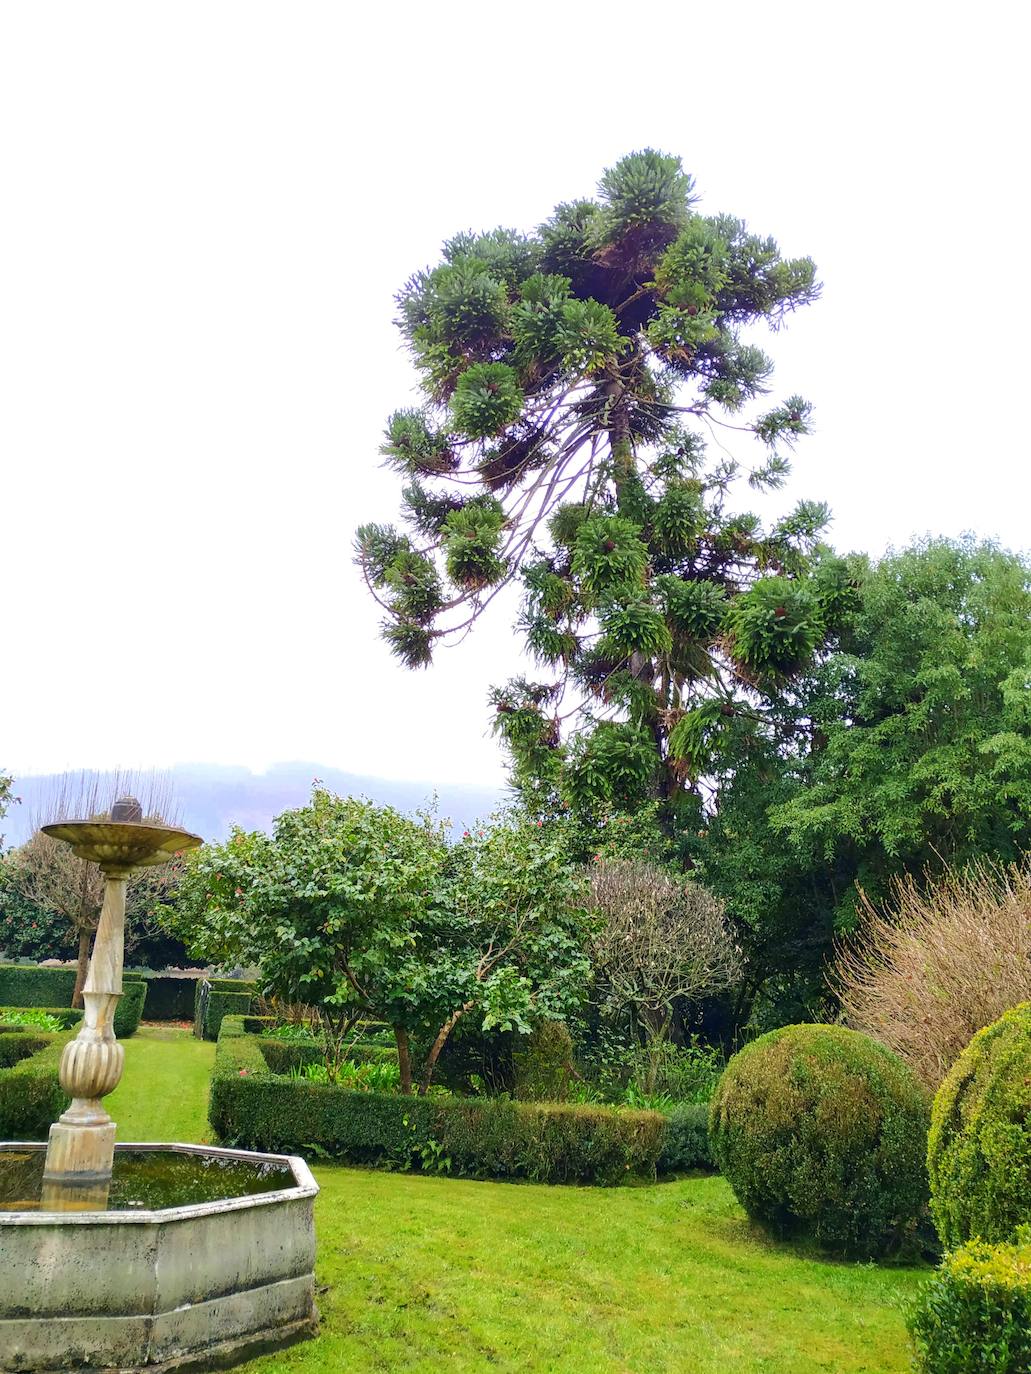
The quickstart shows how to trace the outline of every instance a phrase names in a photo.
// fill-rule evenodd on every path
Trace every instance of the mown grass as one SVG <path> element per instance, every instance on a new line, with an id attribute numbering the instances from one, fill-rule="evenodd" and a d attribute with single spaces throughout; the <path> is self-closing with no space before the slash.
<path id="1" fill-rule="evenodd" d="M 316 1207 L 322 1328 L 318 1339 L 247 1363 L 246 1374 L 393 1374 L 470 1374 L 474 1371 L 540 1374 L 812 1374 L 890 1374 L 910 1368 L 899 1300 L 914 1292 L 921 1270 L 824 1262 L 767 1241 L 752 1229 L 722 1178 L 697 1177 L 649 1187 L 598 1189 L 487 1183 L 322 1166 L 314 1170 L 322 1189 Z M 118 1120 L 122 1139 L 200 1138 L 211 1048 L 190 1040 L 187 1033 L 143 1031 L 129 1043 Z"/>
<path id="2" fill-rule="evenodd" d="M 105 1100 L 105 1105 L 117 1127 L 117 1138 L 122 1141 L 161 1141 L 202 1142 L 210 1138 L 207 1120 L 207 1103 L 215 1047 L 213 1043 L 196 1040 L 188 1030 L 155 1025 L 140 1027 L 136 1034 L 122 1042 L 125 1050 L 125 1065 L 121 1083 Z"/>

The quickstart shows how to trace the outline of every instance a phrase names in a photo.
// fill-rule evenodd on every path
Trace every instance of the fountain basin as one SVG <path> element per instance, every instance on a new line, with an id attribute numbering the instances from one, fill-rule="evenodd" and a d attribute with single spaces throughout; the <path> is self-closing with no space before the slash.
<path id="1" fill-rule="evenodd" d="M 148 1177 L 162 1174 L 155 1157 L 166 1154 L 181 1181 L 192 1160 L 209 1184 L 199 1190 L 206 1200 L 170 1206 L 145 1205 L 163 1194 L 152 1186 L 134 1199 L 131 1188 L 105 1210 L 45 1211 L 31 1194 L 17 1210 L 0 1210 L 0 1369 L 6 1374 L 39 1374 L 73 1370 L 84 1374 L 159 1374 L 226 1366 L 315 1333 L 313 1202 L 319 1188 L 300 1157 L 187 1145 L 117 1144 L 115 1170 L 117 1184 L 123 1155 L 141 1156 Z M 45 1143 L 0 1143 L 0 1175 L 9 1174 L 41 1173 Z M 254 1191 L 212 1198 L 210 1180 L 223 1166 L 234 1181 L 223 1193 L 247 1189 L 246 1170 L 254 1170 Z M 165 1195 L 181 1199 L 182 1186 Z"/>

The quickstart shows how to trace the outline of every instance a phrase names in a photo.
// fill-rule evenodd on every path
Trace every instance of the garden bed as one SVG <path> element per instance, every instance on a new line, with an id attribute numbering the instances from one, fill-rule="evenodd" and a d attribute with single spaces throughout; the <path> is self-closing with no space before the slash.
<path id="1" fill-rule="evenodd" d="M 355 1163 L 491 1178 L 525 1178 L 540 1182 L 614 1184 L 631 1179 L 654 1179 L 666 1132 L 666 1121 L 659 1113 L 600 1106 L 517 1102 L 503 1099 L 454 1097 L 440 1093 L 424 1097 L 353 1091 L 273 1072 L 261 1036 L 248 1030 L 254 1019 L 228 1015 L 223 1020 L 216 1053 L 209 1112 L 211 1126 L 221 1141 L 258 1149 L 328 1155 Z M 282 1067 L 285 1061 L 281 1044 L 269 1057 Z"/>

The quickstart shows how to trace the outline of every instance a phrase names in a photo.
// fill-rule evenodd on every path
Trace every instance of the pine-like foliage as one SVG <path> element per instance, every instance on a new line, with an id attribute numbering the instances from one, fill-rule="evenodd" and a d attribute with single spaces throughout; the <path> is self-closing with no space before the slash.
<path id="1" fill-rule="evenodd" d="M 774 240 L 754 235 L 739 219 L 698 213 L 691 179 L 677 158 L 648 150 L 627 156 L 602 176 L 596 200 L 562 204 L 531 236 L 504 229 L 457 236 L 445 245 L 441 265 L 415 275 L 399 294 L 399 322 L 424 386 L 426 406 L 392 415 L 381 452 L 405 477 L 404 511 L 410 534 L 370 524 L 358 532 L 357 557 L 386 615 L 384 634 L 403 662 L 422 667 L 437 644 L 465 631 L 503 585 L 519 578 L 526 592 L 520 627 L 542 680 L 513 682 L 493 693 L 497 730 L 511 751 L 516 784 L 581 807 L 631 807 L 650 796 L 670 805 L 696 785 L 723 733 L 746 719 L 754 730 L 775 691 L 810 661 L 833 627 L 836 588 L 811 576 L 827 510 L 808 502 L 771 528 L 729 505 L 738 475 L 759 489 L 783 483 L 793 442 L 808 431 L 811 408 L 800 396 L 763 404 L 773 364 L 742 332 L 763 320 L 772 327 L 819 294 L 812 261 L 782 259 Z M 723 430 L 748 432 L 759 443 L 757 460 L 743 470 L 728 456 Z M 706 438 L 717 440 L 719 458 L 706 460 Z"/>

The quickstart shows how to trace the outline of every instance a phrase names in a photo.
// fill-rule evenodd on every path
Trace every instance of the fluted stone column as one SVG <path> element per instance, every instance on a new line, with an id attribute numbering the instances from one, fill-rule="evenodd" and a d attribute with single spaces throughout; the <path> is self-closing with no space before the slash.
<path id="1" fill-rule="evenodd" d="M 106 873 L 105 896 L 83 995 L 85 1017 L 77 1036 L 64 1047 L 59 1072 L 61 1085 L 72 1098 L 72 1103 L 50 1130 L 44 1176 L 48 1182 L 87 1185 L 102 1183 L 110 1179 L 114 1152 L 115 1126 L 100 1100 L 116 1087 L 122 1075 L 125 1052 L 114 1036 L 113 1019 L 122 990 L 124 925 L 127 872 L 109 869 Z"/>

